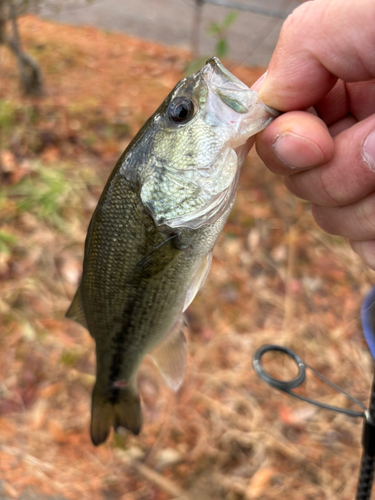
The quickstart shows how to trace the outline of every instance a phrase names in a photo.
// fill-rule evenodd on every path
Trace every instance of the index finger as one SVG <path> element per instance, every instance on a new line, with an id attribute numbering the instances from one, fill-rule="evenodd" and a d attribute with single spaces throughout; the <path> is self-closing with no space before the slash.
<path id="1" fill-rule="evenodd" d="M 371 0 L 357 0 L 353 2 L 338 0 L 317 0 L 300 5 L 286 20 L 281 31 L 280 36 L 269 66 L 267 75 L 259 92 L 260 98 L 271 107 L 284 111 L 304 109 L 314 105 L 327 94 L 339 78 L 347 82 L 365 81 L 375 78 L 375 59 L 373 55 L 375 47 L 375 37 L 373 29 L 375 22 L 375 3 Z"/>

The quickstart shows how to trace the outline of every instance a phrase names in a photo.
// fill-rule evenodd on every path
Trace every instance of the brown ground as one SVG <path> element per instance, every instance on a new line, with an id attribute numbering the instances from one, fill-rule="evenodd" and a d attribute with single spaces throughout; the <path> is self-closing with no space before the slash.
<path id="1" fill-rule="evenodd" d="M 139 372 L 145 426 L 139 438 L 128 434 L 113 437 L 103 446 L 95 449 L 89 439 L 90 398 L 94 369 L 94 345 L 87 331 L 63 317 L 79 280 L 86 227 L 109 171 L 134 133 L 181 77 L 190 55 L 182 51 L 89 28 L 67 27 L 27 16 L 20 24 L 26 49 L 41 62 L 48 95 L 39 101 L 20 97 L 15 63 L 5 47 L 0 47 L 0 149 L 2 189 L 0 195 L 0 498 L 41 498 L 131 500 L 206 499 L 353 499 L 360 454 L 361 421 L 308 406 L 270 388 L 257 378 L 252 367 L 252 355 L 260 344 L 275 342 L 288 345 L 331 380 L 366 403 L 370 385 L 372 363 L 361 335 L 359 312 L 361 299 L 374 279 L 342 240 L 323 234 L 312 221 L 307 205 L 286 192 L 280 179 L 269 173 L 254 154 L 244 167 L 235 208 L 216 249 L 211 274 L 189 311 L 189 370 L 183 386 L 176 395 L 167 388 L 148 359 Z M 309 374 L 303 393 L 329 403 L 348 406 L 346 399 Z M 261 73 L 261 69 L 236 68 L 234 73 L 250 85 Z M 282 373 L 291 373 L 286 364 Z"/>

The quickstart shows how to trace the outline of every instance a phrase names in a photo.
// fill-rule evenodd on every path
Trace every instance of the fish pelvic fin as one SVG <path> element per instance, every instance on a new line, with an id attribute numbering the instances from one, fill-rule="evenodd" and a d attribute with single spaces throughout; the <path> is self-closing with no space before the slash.
<path id="1" fill-rule="evenodd" d="M 142 419 L 139 394 L 136 389 L 135 384 L 131 383 L 123 387 L 119 384 L 117 387 L 115 383 L 113 388 L 109 391 L 103 391 L 96 382 L 94 388 L 92 398 L 91 427 L 91 440 L 96 447 L 106 441 L 112 426 L 116 432 L 120 426 L 129 430 L 134 434 L 138 435 L 141 428 Z"/>
<path id="2" fill-rule="evenodd" d="M 66 317 L 71 319 L 75 321 L 80 324 L 87 329 L 88 329 L 87 323 L 83 307 L 82 300 L 81 291 L 81 287 L 79 287 L 67 312 Z"/>
<path id="3" fill-rule="evenodd" d="M 213 251 L 212 249 L 202 260 L 199 265 L 196 271 L 190 284 L 189 289 L 186 296 L 183 308 L 183 312 L 185 311 L 194 299 L 200 289 L 208 276 L 212 261 Z"/>

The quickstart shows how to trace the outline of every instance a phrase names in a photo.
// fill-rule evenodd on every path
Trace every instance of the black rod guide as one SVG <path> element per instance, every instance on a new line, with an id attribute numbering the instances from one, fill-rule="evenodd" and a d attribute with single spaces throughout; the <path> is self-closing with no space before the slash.
<path id="1" fill-rule="evenodd" d="M 361 464 L 357 489 L 356 500 L 370 500 L 374 476 L 375 462 L 375 373 L 374 376 L 368 409 L 358 400 L 347 393 L 335 384 L 331 382 L 309 365 L 306 365 L 300 357 L 292 350 L 287 347 L 271 344 L 260 347 L 253 356 L 253 366 L 258 376 L 270 386 L 301 400 L 324 409 L 346 414 L 352 417 L 359 417 L 364 419 L 362 439 L 362 453 Z M 337 391 L 343 394 L 362 409 L 362 411 L 348 409 L 326 404 L 310 398 L 297 394 L 292 390 L 298 387 L 305 381 L 307 368 L 311 371 L 324 382 Z M 271 376 L 262 365 L 262 357 L 266 352 L 283 352 L 294 361 L 298 369 L 298 373 L 295 378 L 288 380 L 281 380 Z"/>

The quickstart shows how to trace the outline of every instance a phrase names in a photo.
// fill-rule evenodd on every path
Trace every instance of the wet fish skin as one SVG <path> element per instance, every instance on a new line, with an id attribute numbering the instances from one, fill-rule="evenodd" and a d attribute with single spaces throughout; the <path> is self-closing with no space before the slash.
<path id="1" fill-rule="evenodd" d="M 102 417 L 95 415 L 94 408 L 106 407 L 107 398 L 113 406 L 126 399 L 129 406 L 129 398 L 137 409 L 133 412 L 124 411 L 115 426 L 126 427 L 137 435 L 141 426 L 138 396 L 135 387 L 135 374 L 143 358 L 171 328 L 179 315 L 191 280 L 199 263 L 214 245 L 226 221 L 227 212 L 215 224 L 215 228 L 204 226 L 197 230 L 186 228 L 174 233 L 175 237 L 157 249 L 158 254 L 150 265 L 142 266 L 142 260 L 153 253 L 154 249 L 165 241 L 165 235 L 155 228 L 153 221 L 140 201 L 138 193 L 121 174 L 119 168 L 102 200 L 89 232 L 90 247 L 96 249 L 85 255 L 84 278 L 81 285 L 83 306 L 86 314 L 88 329 L 96 341 L 97 379 L 93 395 L 92 437 L 95 443 L 105 441 L 104 432 L 98 440 L 96 428 Z M 130 386 L 123 389 L 114 387 L 114 383 L 119 380 L 126 380 Z"/>
<path id="2" fill-rule="evenodd" d="M 87 327 L 96 344 L 97 369 L 92 401 L 91 436 L 94 444 L 98 445 L 105 441 L 111 428 L 125 427 L 137 435 L 141 427 L 140 401 L 136 385 L 136 374 L 143 357 L 154 348 L 156 363 L 171 387 L 177 388 L 183 378 L 186 361 L 186 346 L 180 323 L 181 314 L 200 287 L 210 263 L 209 257 L 233 206 L 239 170 L 238 162 L 244 142 L 249 135 L 239 129 L 236 138 L 226 123 L 221 124 L 220 110 L 237 119 L 238 114 L 245 114 L 254 95 L 239 86 L 236 79 L 231 82 L 226 71 L 217 60 L 212 60 L 200 72 L 180 82 L 133 140 L 118 161 L 105 187 L 90 223 L 86 240 L 82 281 L 67 315 Z M 192 99 L 195 114 L 191 120 L 182 126 L 172 123 L 168 116 L 169 107 L 180 95 Z M 251 129 L 259 131 L 273 118 L 259 105 L 259 124 Z M 216 79 L 224 88 L 210 84 Z M 233 88 L 226 89 L 226 77 Z M 226 147 L 231 140 L 231 148 Z"/>

